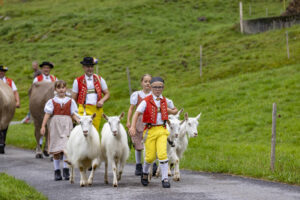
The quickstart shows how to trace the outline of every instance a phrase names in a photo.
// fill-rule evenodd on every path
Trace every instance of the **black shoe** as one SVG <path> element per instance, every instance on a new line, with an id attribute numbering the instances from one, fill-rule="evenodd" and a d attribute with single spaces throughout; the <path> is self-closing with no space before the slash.
<path id="1" fill-rule="evenodd" d="M 153 169 L 152 176 L 155 176 L 156 174 L 157 169 L 157 165 L 155 161 L 153 164 Z"/>
<path id="2" fill-rule="evenodd" d="M 62 180 L 61 171 L 60 169 L 56 170 L 55 169 L 54 178 L 55 181 Z"/>
<path id="3" fill-rule="evenodd" d="M 91 167 L 87 169 L 89 170 L 87 171 L 92 171 L 92 167 Z"/>
<path id="4" fill-rule="evenodd" d="M 140 164 L 136 164 L 136 168 L 135 173 L 136 176 L 141 176 L 142 174 L 142 164 L 138 163 Z"/>
<path id="5" fill-rule="evenodd" d="M 63 168 L 63 174 L 64 180 L 69 180 L 70 175 L 69 172 L 69 168 Z"/>
<path id="6" fill-rule="evenodd" d="M 170 184 L 168 180 L 169 179 L 164 179 L 162 182 L 162 187 L 165 188 L 170 188 Z"/>
<path id="7" fill-rule="evenodd" d="M 49 155 L 47 151 L 45 150 L 44 149 L 43 153 L 45 157 L 49 157 Z"/>
<path id="8" fill-rule="evenodd" d="M 143 186 L 147 186 L 149 182 L 148 181 L 148 173 L 142 173 L 141 178 L 141 182 Z"/>
<path id="9" fill-rule="evenodd" d="M 5 145 L 1 144 L 0 145 L 0 154 L 5 154 L 5 150 L 3 149 L 5 149 Z"/>

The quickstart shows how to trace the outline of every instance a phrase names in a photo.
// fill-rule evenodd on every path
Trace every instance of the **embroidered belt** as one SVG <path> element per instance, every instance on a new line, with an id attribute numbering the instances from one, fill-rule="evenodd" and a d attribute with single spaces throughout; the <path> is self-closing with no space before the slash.
<path id="1" fill-rule="evenodd" d="M 88 91 L 87 89 L 87 94 L 91 94 L 96 93 L 95 89 L 89 89 Z"/>

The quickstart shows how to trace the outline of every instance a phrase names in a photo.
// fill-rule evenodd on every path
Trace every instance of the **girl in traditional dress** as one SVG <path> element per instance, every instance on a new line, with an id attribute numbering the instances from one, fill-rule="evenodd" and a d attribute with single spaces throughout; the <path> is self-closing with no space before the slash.
<path id="1" fill-rule="evenodd" d="M 63 80 L 55 81 L 55 91 L 57 92 L 57 96 L 49 100 L 46 104 L 44 109 L 45 113 L 41 129 L 41 135 L 45 135 L 45 127 L 50 117 L 52 117 L 48 125 L 50 134 L 49 135 L 49 153 L 53 155 L 54 170 L 54 181 L 62 180 L 61 172 L 60 167 L 60 159 L 62 155 L 64 162 L 66 158 L 63 154 L 63 152 L 67 143 L 69 135 L 73 127 L 72 118 L 78 122 L 80 121 L 74 113 L 78 111 L 77 106 L 74 100 L 66 96 L 66 84 Z M 63 162 L 63 176 L 65 180 L 69 180 L 69 169 L 67 163 Z"/>
<path id="2" fill-rule="evenodd" d="M 127 128 L 129 129 L 131 125 L 130 120 L 131 122 L 131 117 L 133 113 L 135 107 L 136 107 L 141 103 L 144 98 L 151 94 L 151 90 L 150 83 L 152 76 L 148 74 L 144 74 L 141 79 L 141 85 L 143 89 L 139 91 L 133 92 L 130 98 L 130 106 L 128 111 L 127 122 Z M 137 133 L 136 135 L 131 137 L 134 145 L 135 150 L 136 166 L 135 175 L 139 177 L 142 173 L 142 168 L 141 159 L 143 147 L 142 141 L 143 139 L 143 135 L 144 125 L 142 121 L 143 116 L 141 114 L 138 119 L 136 129 Z"/>

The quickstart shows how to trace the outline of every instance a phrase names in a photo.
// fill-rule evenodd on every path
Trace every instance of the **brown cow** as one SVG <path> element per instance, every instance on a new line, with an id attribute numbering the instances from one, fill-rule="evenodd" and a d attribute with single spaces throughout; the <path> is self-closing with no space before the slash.
<path id="1" fill-rule="evenodd" d="M 40 131 L 44 115 L 44 109 L 46 102 L 50 99 L 54 97 L 54 82 L 37 82 L 33 84 L 32 85 L 29 91 L 29 104 L 30 112 L 34 121 L 35 129 L 35 136 L 37 144 L 36 147 L 36 158 L 43 158 L 42 151 L 40 146 L 39 141 L 41 137 Z M 47 155 L 48 149 L 48 132 L 47 130 L 45 136 L 46 140 L 44 148 L 44 154 Z"/>
<path id="2" fill-rule="evenodd" d="M 15 97 L 13 92 L 11 88 L 5 83 L 1 80 L 0 81 L 0 128 L 0 153 L 4 153 L 5 144 L 6 136 L 9 124 L 13 117 L 15 112 L 16 104 Z"/>

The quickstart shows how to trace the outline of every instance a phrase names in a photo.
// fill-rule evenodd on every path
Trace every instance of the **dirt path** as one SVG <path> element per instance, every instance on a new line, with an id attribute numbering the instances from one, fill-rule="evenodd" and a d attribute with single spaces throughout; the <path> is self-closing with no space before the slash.
<path id="1" fill-rule="evenodd" d="M 111 184 L 112 182 L 112 172 L 109 173 L 109 185 L 104 184 L 104 176 L 103 171 L 104 165 L 96 172 L 93 187 L 80 188 L 79 183 L 79 174 L 77 170 L 75 184 L 71 185 L 68 181 L 61 181 L 55 182 L 53 179 L 53 166 L 49 159 L 38 160 L 33 157 L 35 152 L 16 148 L 8 147 L 5 154 L 0 156 L 0 172 L 4 172 L 23 180 L 47 196 L 51 200 L 100 199 L 102 200 L 107 199 L 111 200 L 116 199 L 139 199 L 137 200 L 145 199 L 188 200 L 196 199 L 199 200 L 289 200 L 300 200 L 300 187 L 277 183 L 275 183 L 226 175 L 203 173 L 188 171 L 182 171 L 182 179 L 179 183 L 171 181 L 171 189 L 162 189 L 160 180 L 156 178 L 152 181 L 148 187 L 143 187 L 140 183 L 140 178 L 133 175 L 134 169 L 134 165 L 126 165 L 123 176 L 118 188 L 113 188 Z"/>

